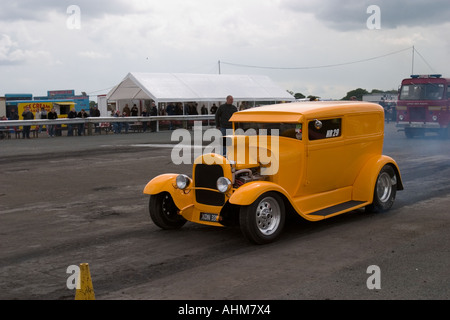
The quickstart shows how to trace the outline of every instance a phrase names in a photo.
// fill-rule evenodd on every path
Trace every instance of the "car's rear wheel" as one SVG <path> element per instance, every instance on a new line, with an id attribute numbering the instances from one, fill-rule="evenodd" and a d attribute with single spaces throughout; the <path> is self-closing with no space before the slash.
<path id="1" fill-rule="evenodd" d="M 262 195 L 254 202 L 250 205 L 241 207 L 239 219 L 241 231 L 248 240 L 257 244 L 263 244 L 271 242 L 278 238 L 283 228 L 285 220 L 285 206 L 280 196 L 273 192 L 269 192 Z"/>
<path id="2" fill-rule="evenodd" d="M 365 208 L 370 212 L 384 212 L 390 209 L 394 202 L 396 196 L 397 186 L 397 177 L 393 168 L 389 165 L 385 165 L 380 171 L 376 182 L 372 204 Z"/>
<path id="3" fill-rule="evenodd" d="M 176 229 L 180 228 L 187 222 L 182 216 L 178 214 L 179 209 L 176 206 L 171 196 L 168 192 L 164 192 L 159 194 L 153 195 L 150 196 L 149 205 L 149 210 L 150 216 L 153 222 L 159 227 L 163 229 Z"/>

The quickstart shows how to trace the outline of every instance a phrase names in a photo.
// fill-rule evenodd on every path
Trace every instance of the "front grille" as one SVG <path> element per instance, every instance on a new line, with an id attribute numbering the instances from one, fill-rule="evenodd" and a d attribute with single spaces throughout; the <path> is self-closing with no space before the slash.
<path id="1" fill-rule="evenodd" d="M 410 121 L 415 122 L 425 122 L 426 120 L 426 111 L 425 107 L 410 107 L 409 109 L 410 117 Z"/>
<path id="2" fill-rule="evenodd" d="M 195 187 L 207 188 L 210 189 L 217 190 L 216 183 L 218 178 L 224 175 L 222 167 L 219 165 L 214 165 L 198 164 L 195 168 L 195 175 L 194 179 Z M 202 190 L 196 189 L 195 191 L 196 201 L 203 204 L 217 206 L 223 206 L 225 202 L 225 195 L 216 191 Z"/>

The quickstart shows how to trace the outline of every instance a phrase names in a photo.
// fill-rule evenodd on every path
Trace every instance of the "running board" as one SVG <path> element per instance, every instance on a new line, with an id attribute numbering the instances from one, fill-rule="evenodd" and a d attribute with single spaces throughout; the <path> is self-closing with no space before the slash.
<path id="1" fill-rule="evenodd" d="M 336 205 L 323 209 L 313 212 L 309 213 L 308 216 L 318 216 L 325 217 L 343 211 L 349 211 L 354 208 L 355 209 L 359 208 L 363 204 L 367 202 L 363 201 L 355 201 L 351 200 L 353 201 L 349 201 Z"/>

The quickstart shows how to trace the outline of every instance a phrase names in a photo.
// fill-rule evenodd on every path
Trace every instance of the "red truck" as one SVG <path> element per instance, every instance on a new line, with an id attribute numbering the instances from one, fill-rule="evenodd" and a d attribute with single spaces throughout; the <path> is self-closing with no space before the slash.
<path id="1" fill-rule="evenodd" d="M 450 78 L 444 78 L 439 74 L 434 74 L 430 75 L 413 75 L 409 78 L 402 80 L 401 86 L 399 90 L 397 109 L 397 127 L 403 129 L 407 138 L 412 138 L 415 136 L 424 136 L 426 132 L 434 132 L 444 138 L 450 138 Z"/>

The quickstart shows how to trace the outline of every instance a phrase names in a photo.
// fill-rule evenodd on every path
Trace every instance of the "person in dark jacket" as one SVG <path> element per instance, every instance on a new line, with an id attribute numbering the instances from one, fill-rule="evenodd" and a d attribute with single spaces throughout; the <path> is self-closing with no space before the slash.
<path id="1" fill-rule="evenodd" d="M 49 113 L 48 111 L 47 118 L 50 120 L 54 120 L 58 118 L 58 116 L 54 108 L 53 107 Z M 55 125 L 48 125 L 48 134 L 50 137 L 54 137 L 55 135 Z"/>
<path id="2" fill-rule="evenodd" d="M 82 123 L 78 124 L 78 136 L 84 135 L 85 125 L 85 123 Z M 86 110 L 82 109 L 81 110 L 77 115 L 78 118 L 86 119 L 89 115 L 84 111 Z"/>
<path id="3" fill-rule="evenodd" d="M 30 111 L 30 107 L 26 106 L 24 111 L 22 114 L 23 120 L 33 120 L 34 118 L 34 114 Z M 30 139 L 30 126 L 25 126 L 24 124 L 22 134 L 23 132 L 23 139 L 28 138 L 26 139 Z"/>
<path id="4" fill-rule="evenodd" d="M 74 108 L 72 108 L 68 114 L 68 118 L 71 119 L 73 119 L 77 117 L 77 114 Z M 68 128 L 67 136 L 73 136 L 73 125 L 69 123 L 67 126 Z"/>
<path id="5" fill-rule="evenodd" d="M 17 112 L 16 113 L 15 109 L 11 109 L 10 114 L 8 120 L 19 120 L 19 116 Z"/>
<path id="6" fill-rule="evenodd" d="M 237 107 L 233 105 L 233 98 L 230 94 L 226 99 L 226 103 L 219 106 L 215 115 L 215 120 L 216 126 L 221 132 L 224 137 L 227 133 L 227 129 L 230 130 L 232 129 L 232 124 L 229 120 L 233 114 L 237 111 Z M 226 146 L 225 139 L 223 139 L 223 155 L 226 156 Z"/>
<path id="7" fill-rule="evenodd" d="M 150 116 L 155 117 L 153 116 L 157 116 L 157 109 L 155 103 L 152 103 L 150 110 Z M 150 124 L 151 132 L 156 132 L 156 121 L 151 121 Z"/>
<path id="8" fill-rule="evenodd" d="M 16 112 L 14 108 L 10 110 L 10 114 L 9 115 L 8 120 L 19 120 L 19 116 L 17 112 Z M 16 133 L 18 128 L 19 127 L 15 126 L 13 127 L 13 128 Z"/>
<path id="9" fill-rule="evenodd" d="M 99 110 L 97 105 L 95 105 L 89 115 L 91 117 L 100 117 L 100 110 Z M 95 124 L 94 122 L 95 131 L 96 133 L 100 133 L 100 124 L 96 122 Z"/>

